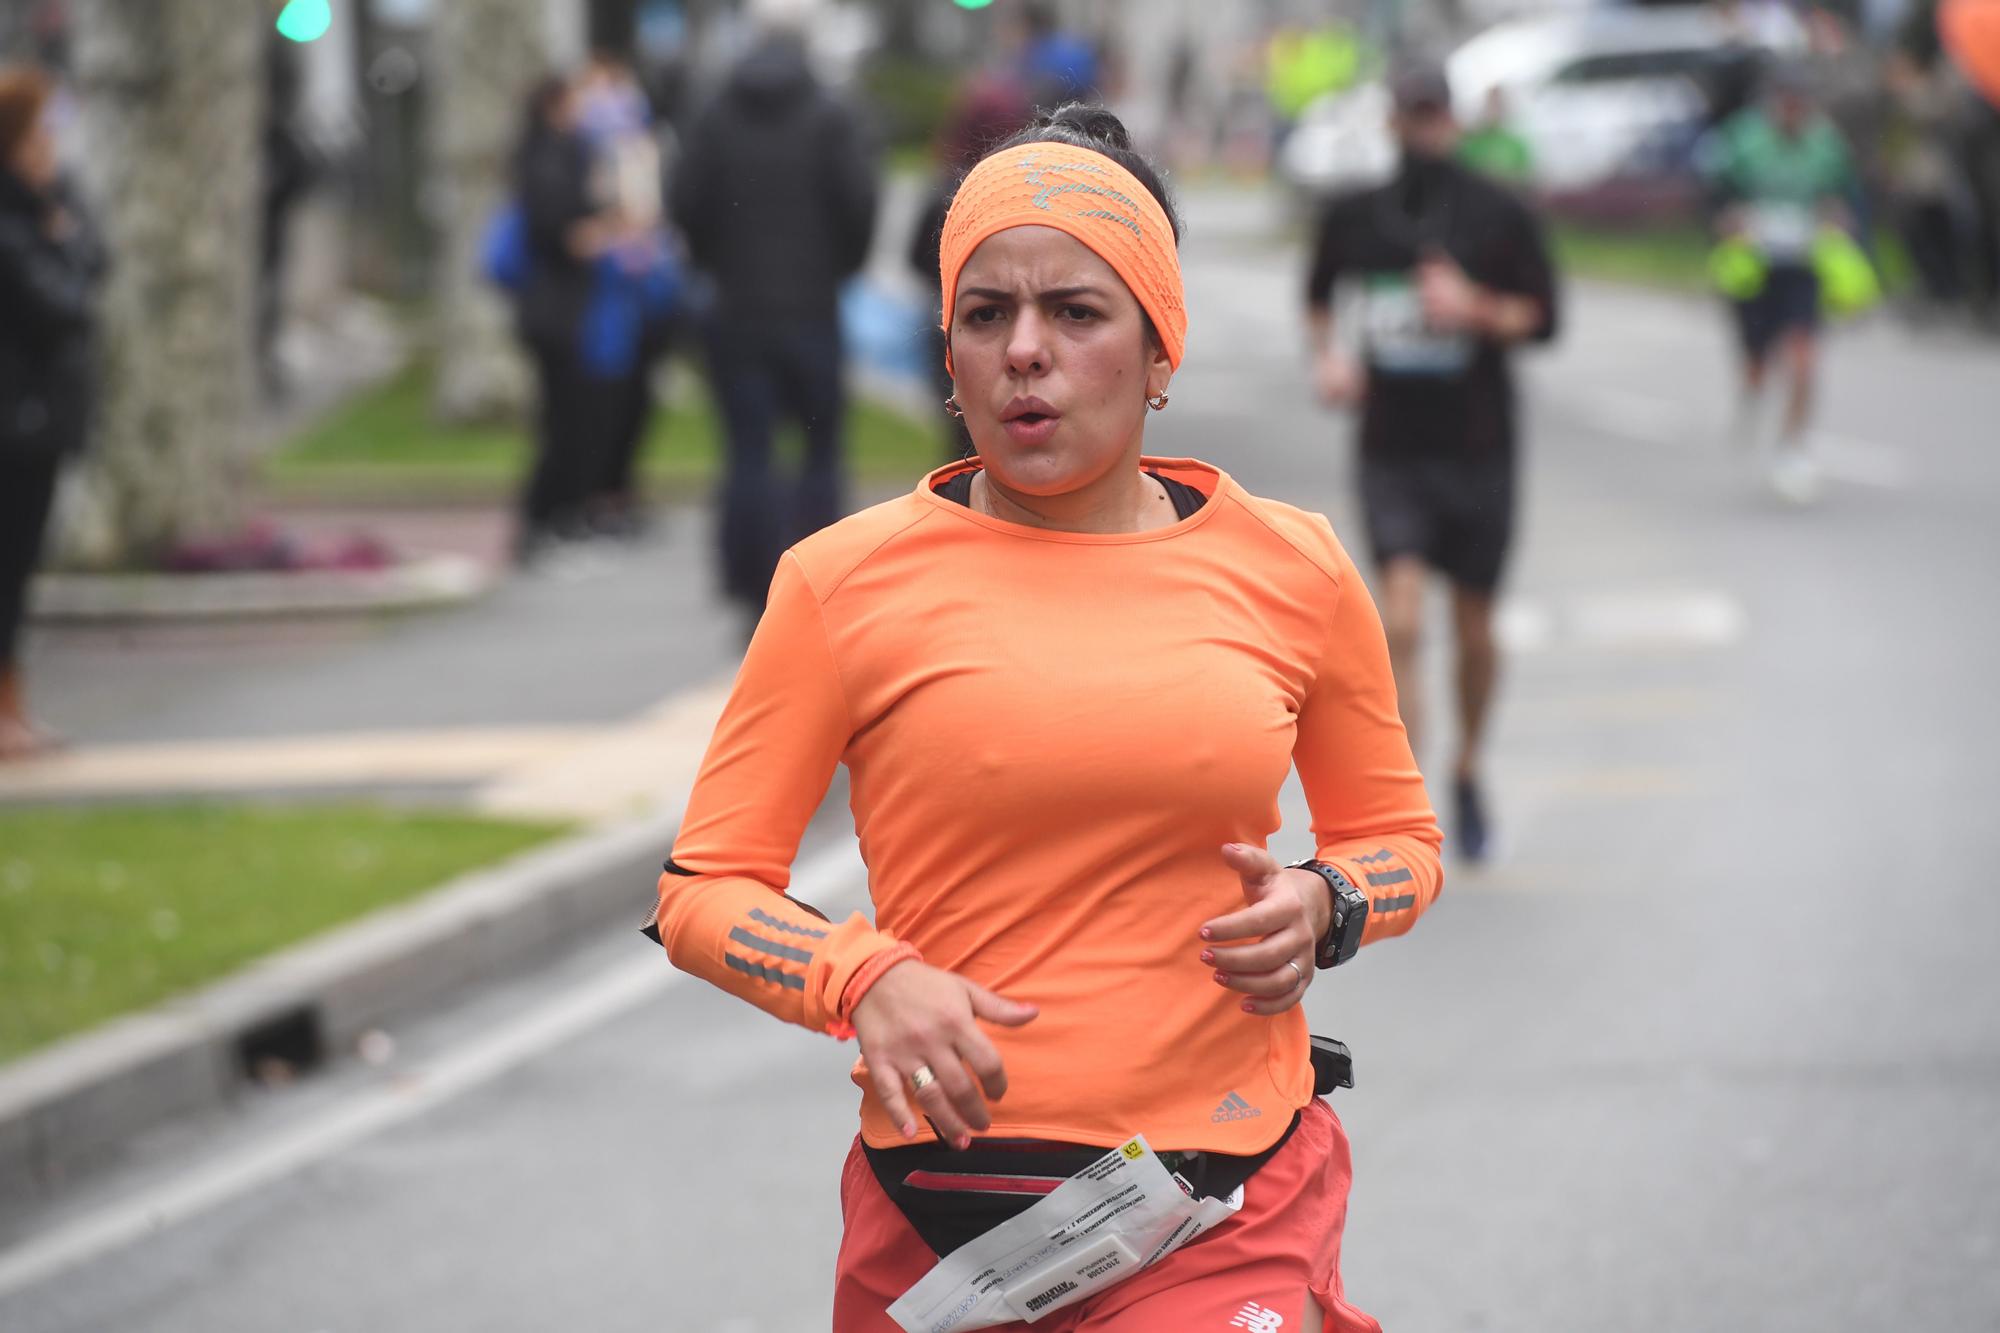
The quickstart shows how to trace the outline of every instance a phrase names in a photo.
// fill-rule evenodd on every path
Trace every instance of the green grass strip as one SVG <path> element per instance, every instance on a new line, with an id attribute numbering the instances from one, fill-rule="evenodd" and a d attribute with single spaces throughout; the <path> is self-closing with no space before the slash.
<path id="1" fill-rule="evenodd" d="M 281 493 L 382 493 L 396 498 L 502 495 L 520 484 L 530 464 L 531 442 L 524 424 L 445 424 L 434 420 L 430 408 L 432 367 L 418 362 L 387 383 L 360 394 L 279 448 L 266 463 L 266 480 Z M 724 431 L 698 377 L 684 399 L 656 411 L 641 454 L 641 474 L 650 488 L 674 493 L 705 491 L 720 473 Z M 851 400 L 847 420 L 846 445 L 851 472 L 861 480 L 913 485 L 918 477 L 943 460 L 943 428 L 922 423 L 877 401 Z M 795 431 L 779 435 L 780 451 L 798 448 Z"/>
<path id="2" fill-rule="evenodd" d="M 463 872 L 496 862 L 559 834 L 565 826 L 356 805 L 284 807 L 230 803 L 0 810 L 0 1059 L 12 1056 L 218 978 L 263 955 L 378 908 L 419 894 Z"/>

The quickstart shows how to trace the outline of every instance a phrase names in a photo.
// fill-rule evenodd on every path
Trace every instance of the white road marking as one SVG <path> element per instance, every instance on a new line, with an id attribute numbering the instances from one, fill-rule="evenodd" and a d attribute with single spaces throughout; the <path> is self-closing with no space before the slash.
<path id="1" fill-rule="evenodd" d="M 1748 615 L 1739 600 L 1724 591 L 1696 589 L 1641 589 L 1573 594 L 1546 600 L 1523 597 L 1507 598 L 1496 611 L 1496 634 L 1507 651 L 1524 654 L 1573 649 L 1630 650 L 1726 647 L 1741 640 L 1748 631 Z"/>
<path id="2" fill-rule="evenodd" d="M 687 978 L 656 953 L 646 949 L 624 964 L 422 1066 L 402 1070 L 260 1140 L 223 1153 L 163 1182 L 40 1233 L 0 1256 L 0 1295 L 18 1291 L 57 1273 L 187 1221 L 237 1197 L 280 1180 L 391 1127 L 416 1118 L 613 1019 Z M 793 893 L 824 908 L 848 910 L 866 884 L 856 845 L 846 838 L 803 862 L 794 875 Z"/>
<path id="3" fill-rule="evenodd" d="M 1747 616 L 1739 602 L 1728 594 L 1710 591 L 1627 593 L 1576 598 L 1568 608 L 1568 627 L 1571 640 L 1581 646 L 1623 648 L 1666 647 L 1722 647 L 1742 639 L 1747 627 Z"/>
<path id="4" fill-rule="evenodd" d="M 1503 647 L 1511 653 L 1530 654 L 1548 650 L 1555 641 L 1555 615 L 1546 604 L 1522 598 L 1507 598 L 1496 608 L 1494 622 L 1495 636 Z"/>

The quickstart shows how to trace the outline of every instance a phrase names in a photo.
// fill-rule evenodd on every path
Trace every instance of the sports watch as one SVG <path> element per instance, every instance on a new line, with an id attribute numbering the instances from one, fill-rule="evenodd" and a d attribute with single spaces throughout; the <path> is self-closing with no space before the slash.
<path id="1" fill-rule="evenodd" d="M 1331 926 L 1317 944 L 1316 964 L 1319 969 L 1331 968 L 1351 959 L 1359 949 L 1370 906 L 1368 897 L 1354 886 L 1338 868 L 1319 860 L 1306 859 L 1285 868 L 1307 870 L 1321 877 L 1328 884 L 1332 906 Z"/>

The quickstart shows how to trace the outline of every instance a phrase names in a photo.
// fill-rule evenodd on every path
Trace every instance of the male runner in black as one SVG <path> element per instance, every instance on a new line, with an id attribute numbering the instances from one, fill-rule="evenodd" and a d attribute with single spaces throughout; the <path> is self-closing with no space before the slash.
<path id="1" fill-rule="evenodd" d="M 1443 574 L 1452 585 L 1460 736 L 1453 772 L 1459 853 L 1477 861 L 1488 849 L 1489 825 L 1479 782 L 1480 745 L 1497 672 L 1493 608 L 1511 532 L 1515 485 L 1515 397 L 1507 353 L 1513 344 L 1551 339 L 1557 324 L 1556 287 L 1538 222 L 1513 193 L 1470 172 L 1453 159 L 1458 130 L 1443 69 L 1426 64 L 1406 67 L 1391 80 L 1401 164 L 1392 182 L 1334 202 L 1322 220 L 1307 288 L 1310 343 L 1319 394 L 1330 406 L 1359 406 L 1359 483 L 1404 722 L 1414 744 L 1419 738 L 1418 649 L 1428 568 Z M 1347 352 L 1334 339 L 1332 292 L 1343 277 L 1361 287 L 1360 356 Z"/>

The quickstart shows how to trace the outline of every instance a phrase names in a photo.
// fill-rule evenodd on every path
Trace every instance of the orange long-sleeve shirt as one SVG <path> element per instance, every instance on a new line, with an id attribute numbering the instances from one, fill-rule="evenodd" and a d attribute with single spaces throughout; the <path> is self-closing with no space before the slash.
<path id="1" fill-rule="evenodd" d="M 1146 460 L 1211 497 L 1194 515 L 1161 530 L 1111 535 L 1053 532 L 1000 522 L 933 493 L 947 467 L 907 496 L 847 518 L 788 552 L 703 764 L 660 891 L 657 927 L 674 963 L 788 1020 L 845 1036 L 841 994 L 858 967 L 900 938 L 932 962 L 1041 1009 L 1025 1027 L 989 1030 L 1010 1075 L 990 1133 L 1112 1146 L 1141 1131 L 1157 1148 L 1252 1153 L 1269 1146 L 1312 1093 L 1305 1017 L 1297 1006 L 1276 1018 L 1249 1015 L 1198 960 L 1200 923 L 1243 906 L 1240 881 L 1218 855 L 1225 841 L 1263 845 L 1279 825 L 1278 791 L 1295 763 L 1309 801 L 1317 851 L 1373 899 L 1364 944 L 1406 931 L 1441 888 L 1440 835 L 1401 725 L 1381 623 L 1361 579 L 1324 518 L 1249 495 L 1219 470 L 1193 460 Z M 799 840 L 841 761 L 851 770 L 851 802 L 877 920 L 823 921 L 783 896 Z M 864 1139 L 885 1147 L 903 1141 L 858 1067 Z"/>

